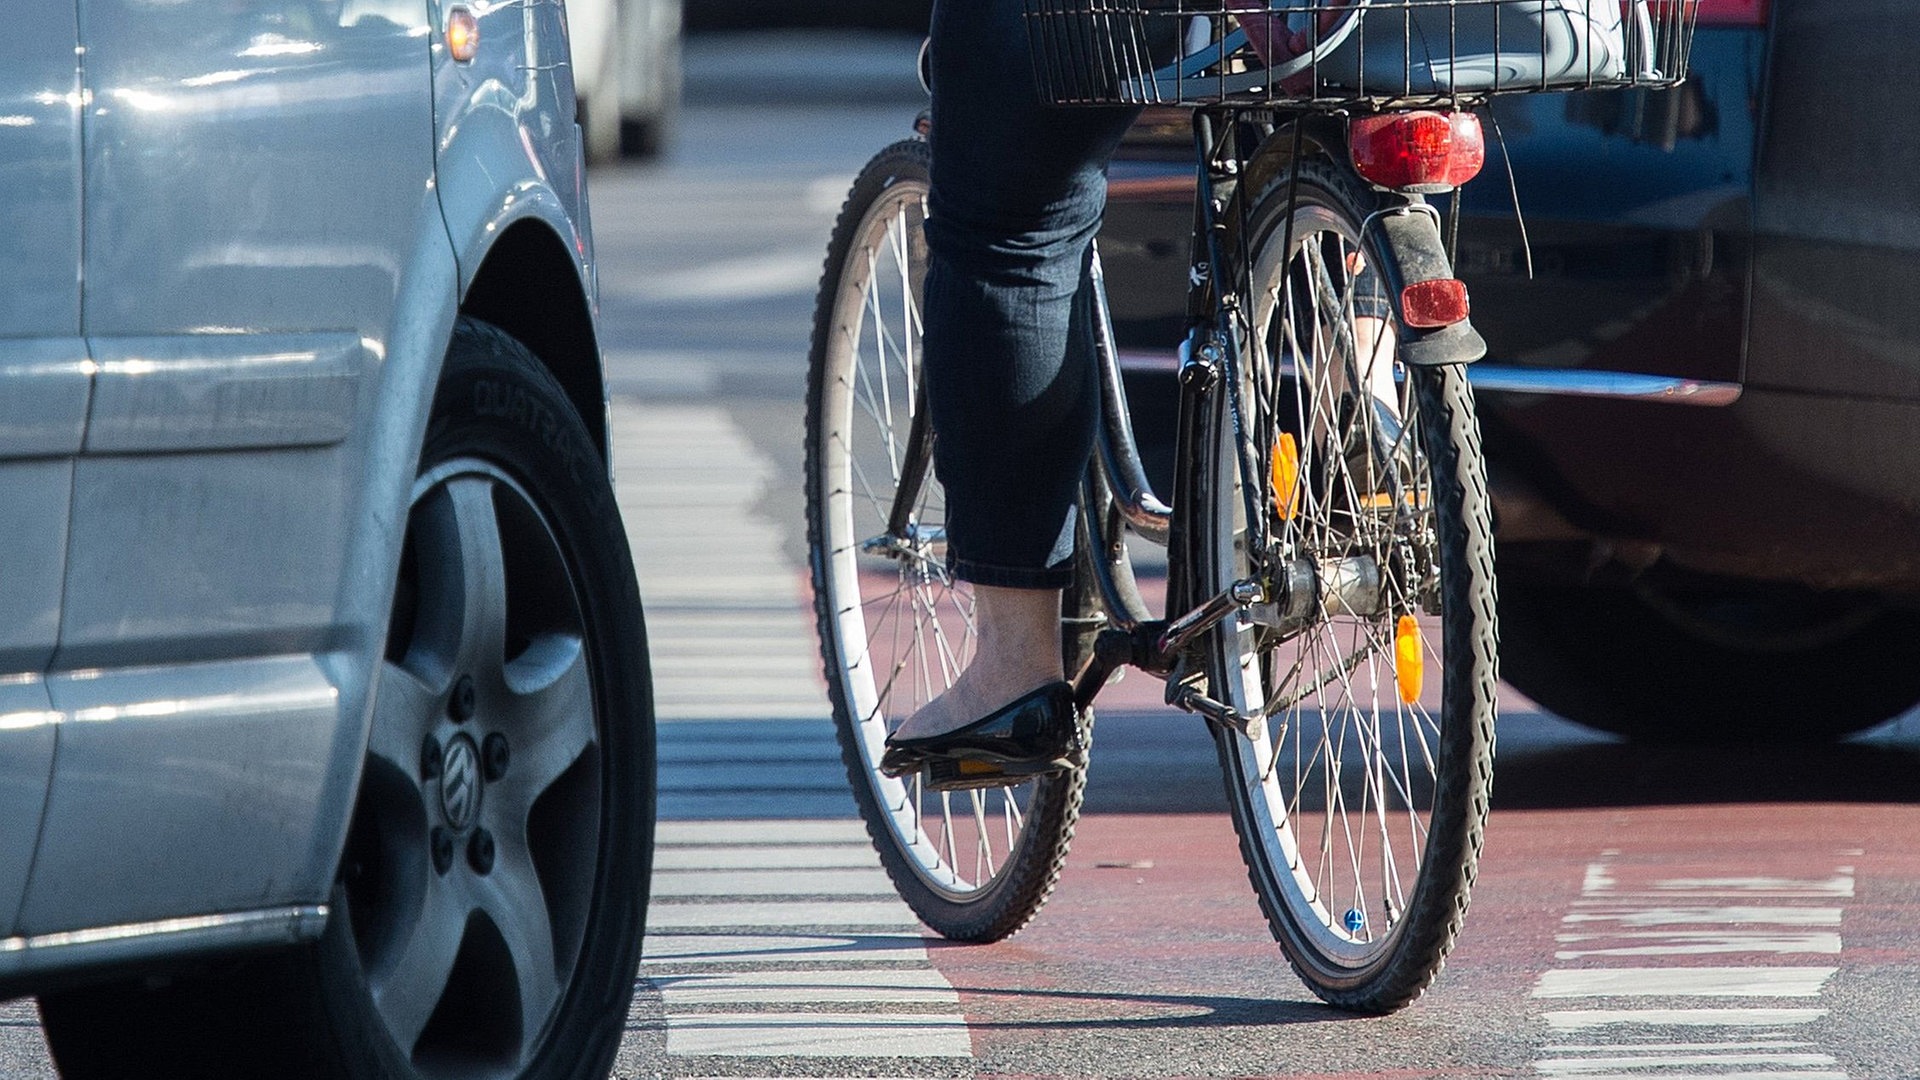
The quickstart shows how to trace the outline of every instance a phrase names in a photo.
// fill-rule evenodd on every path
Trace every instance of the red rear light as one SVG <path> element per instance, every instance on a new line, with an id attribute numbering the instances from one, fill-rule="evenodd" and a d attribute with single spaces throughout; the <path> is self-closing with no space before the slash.
<path id="1" fill-rule="evenodd" d="M 1702 25 L 1727 25 L 1764 27 L 1768 23 L 1769 5 L 1768 0 L 1699 0 L 1697 11 L 1698 23 Z"/>
<path id="2" fill-rule="evenodd" d="M 1432 329 L 1452 325 L 1466 320 L 1470 314 L 1467 289 L 1464 283 L 1456 279 L 1436 279 L 1413 283 L 1404 289 L 1401 297 L 1402 317 L 1406 325 L 1418 329 Z"/>
<path id="3" fill-rule="evenodd" d="M 1459 187 L 1478 174 L 1486 158 L 1480 119 L 1471 112 L 1418 111 L 1362 117 L 1350 122 L 1350 150 L 1355 169 L 1370 182 L 1384 188 L 1420 192 L 1437 192 Z"/>

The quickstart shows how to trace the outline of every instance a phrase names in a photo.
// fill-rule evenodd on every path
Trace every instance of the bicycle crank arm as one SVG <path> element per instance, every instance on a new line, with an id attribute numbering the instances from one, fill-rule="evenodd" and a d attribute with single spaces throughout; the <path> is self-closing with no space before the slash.
<path id="1" fill-rule="evenodd" d="M 1192 686 L 1182 685 L 1170 691 L 1168 703 L 1185 711 L 1197 714 L 1211 722 L 1233 730 L 1250 740 L 1260 740 L 1265 734 L 1265 718 L 1259 715 L 1248 715 L 1207 696 Z"/>
<path id="2" fill-rule="evenodd" d="M 1266 589 L 1260 582 L 1249 579 L 1236 582 L 1194 610 L 1169 623 L 1160 634 L 1155 646 L 1156 651 L 1164 657 L 1173 655 L 1204 633 L 1216 626 L 1236 610 L 1246 609 L 1266 599 Z"/>
<path id="3" fill-rule="evenodd" d="M 888 533 L 862 541 L 858 546 L 862 553 L 900 560 L 909 559 L 927 560 L 944 564 L 946 533 L 944 526 L 925 526 L 909 523 L 901 533 Z"/>

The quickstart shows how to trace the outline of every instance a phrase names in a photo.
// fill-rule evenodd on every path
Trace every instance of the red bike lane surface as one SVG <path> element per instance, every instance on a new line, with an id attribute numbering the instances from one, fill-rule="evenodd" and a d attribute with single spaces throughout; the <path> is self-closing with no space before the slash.
<path id="1" fill-rule="evenodd" d="M 1586 1055 L 1652 1054 L 1660 1041 L 1701 1040 L 1708 1058 L 1750 1036 L 1735 1028 L 1563 1030 L 1575 1018 L 1639 1009 L 1720 1010 L 1732 1015 L 1786 1004 L 1815 1018 L 1795 1030 L 1797 1052 L 1825 1059 L 1826 1076 L 1910 1078 L 1920 1047 L 1912 1017 L 1919 1006 L 1920 808 L 1901 802 L 1718 802 L 1687 806 L 1659 791 L 1641 791 L 1651 805 L 1596 806 L 1578 794 L 1592 775 L 1565 775 L 1558 786 L 1523 781 L 1519 808 L 1494 810 L 1466 931 L 1437 984 L 1409 1009 L 1388 1018 L 1357 1018 L 1320 1005 L 1290 971 L 1263 923 L 1225 814 L 1090 814 L 1082 820 L 1061 886 L 1032 926 L 992 947 L 929 943 L 933 961 L 961 993 L 981 1077 L 1224 1076 L 1391 1080 L 1580 1074 Z M 1716 997 L 1580 992 L 1579 981 L 1606 977 L 1608 968 L 1634 979 L 1682 979 L 1704 968 L 1815 977 L 1813 998 L 1755 998 L 1748 987 Z M 1817 922 L 1838 908 L 1838 927 L 1785 933 L 1764 923 L 1783 906 Z M 1701 911 L 1774 909 L 1757 923 L 1688 925 Z M 1569 806 L 1538 795 L 1557 788 Z"/>

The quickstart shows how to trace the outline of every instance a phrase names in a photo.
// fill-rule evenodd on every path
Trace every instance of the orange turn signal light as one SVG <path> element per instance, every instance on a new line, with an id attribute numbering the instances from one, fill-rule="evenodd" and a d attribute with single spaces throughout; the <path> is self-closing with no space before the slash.
<path id="1" fill-rule="evenodd" d="M 448 11 L 445 38 L 450 54 L 456 62 L 470 62 L 477 53 L 479 41 L 479 26 L 477 18 L 469 7 L 456 5 Z"/>

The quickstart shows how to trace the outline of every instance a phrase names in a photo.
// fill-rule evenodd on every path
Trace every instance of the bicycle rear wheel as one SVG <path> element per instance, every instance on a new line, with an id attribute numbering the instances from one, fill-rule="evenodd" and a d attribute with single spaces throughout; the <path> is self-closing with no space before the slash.
<path id="1" fill-rule="evenodd" d="M 1412 1002 L 1436 976 L 1461 927 L 1480 848 L 1490 788 L 1496 673 L 1491 526 L 1473 402 L 1461 367 L 1409 368 L 1394 355 L 1392 313 L 1370 268 L 1385 265 L 1380 231 L 1361 229 L 1379 197 L 1327 163 L 1309 163 L 1293 185 L 1284 175 L 1259 196 L 1249 213 L 1247 333 L 1237 368 L 1236 408 L 1222 401 L 1202 442 L 1202 587 L 1216 591 L 1247 577 L 1264 581 L 1274 602 L 1241 612 L 1218 629 L 1209 677 L 1215 697 L 1266 722 L 1256 739 L 1222 729 L 1216 736 L 1242 851 L 1271 928 L 1299 975 L 1327 1002 L 1361 1012 L 1388 1012 Z"/>
<path id="2" fill-rule="evenodd" d="M 919 776 L 895 779 L 878 771 L 885 736 L 905 718 L 948 686 L 971 659 L 975 636 L 972 589 L 951 577 L 945 565 L 944 500 L 927 455 L 911 453 L 913 420 L 923 401 L 920 366 L 920 306 L 927 257 L 922 229 L 928 183 L 928 147 L 915 139 L 886 148 L 859 175 L 834 230 L 817 306 L 809 370 L 806 473 L 810 561 L 818 632 L 843 758 L 868 831 L 900 895 L 926 924 L 949 939 L 985 942 L 1013 934 L 1039 910 L 1056 883 L 1080 809 L 1084 771 L 1055 774 L 1012 787 L 943 792 L 928 790 Z M 897 491 L 918 492 L 903 529 L 890 526 Z"/>

